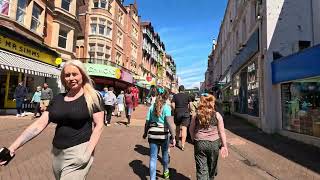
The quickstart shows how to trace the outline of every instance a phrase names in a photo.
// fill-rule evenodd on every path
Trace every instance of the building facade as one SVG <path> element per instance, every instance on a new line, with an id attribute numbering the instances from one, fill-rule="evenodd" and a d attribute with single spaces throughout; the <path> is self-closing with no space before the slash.
<path id="1" fill-rule="evenodd" d="M 157 85 L 158 80 L 159 80 L 159 84 L 162 84 L 162 78 L 164 70 L 163 66 L 165 47 L 163 42 L 161 42 L 159 34 L 155 32 L 154 28 L 150 22 L 142 22 L 141 24 L 141 28 L 143 36 L 142 45 L 142 61 L 140 65 L 140 68 L 142 73 L 140 79 L 142 79 L 142 83 L 141 86 L 146 86 L 144 87 L 148 88 L 152 85 Z"/>
<path id="2" fill-rule="evenodd" d="M 84 3 L 81 1 L 65 1 L 60 0 L 54 1 L 32 0 L 31 1 L 23 0 L 6 0 L 1 2 L 0 7 L 0 70 L 1 91 L 0 100 L 0 107 L 3 111 L 8 112 L 10 108 L 15 108 L 15 104 L 13 97 L 14 90 L 19 81 L 23 81 L 28 90 L 28 102 L 30 102 L 33 93 L 37 86 L 41 85 L 47 81 L 55 93 L 59 93 L 61 85 L 57 79 L 60 74 L 58 67 L 62 60 L 66 60 L 74 58 L 76 33 L 80 28 L 77 18 L 77 11 L 79 6 Z M 25 106 L 30 107 L 31 104 L 26 103 Z"/>
<path id="3" fill-rule="evenodd" d="M 82 28 L 85 29 L 83 37 L 77 40 L 77 57 L 85 62 L 90 75 L 95 82 L 97 90 L 102 90 L 104 86 L 115 87 L 117 92 L 124 89 L 128 86 L 134 86 L 134 76 L 138 75 L 139 71 L 138 65 L 140 64 L 142 57 L 140 21 L 140 17 L 138 15 L 137 5 L 136 3 L 125 6 L 122 1 L 116 0 L 112 1 L 92 0 L 87 0 L 85 6 L 81 7 L 80 20 Z"/>
<path id="4" fill-rule="evenodd" d="M 264 131 L 270 133 L 278 133 L 316 145 L 320 146 L 319 131 L 319 98 L 319 91 L 315 90 L 319 87 L 319 80 L 320 70 L 314 70 L 313 74 L 310 74 L 310 68 L 304 68 L 300 65 L 300 71 L 305 70 L 305 74 L 298 76 L 284 79 L 282 73 L 287 73 L 298 74 L 288 70 L 292 69 L 292 67 L 283 65 L 284 62 L 291 64 L 296 61 L 301 63 L 308 56 L 312 57 L 319 41 L 319 13 L 316 9 L 320 7 L 319 1 L 309 0 L 305 1 L 293 0 L 282 0 L 278 1 L 266 0 L 249 1 L 241 0 L 239 1 L 229 0 L 221 26 L 216 46 L 213 53 L 214 63 L 213 72 L 214 86 L 219 85 L 223 85 L 221 88 L 222 94 L 221 98 L 232 103 L 232 110 L 233 114 L 246 119 Z M 310 50 L 302 50 L 315 46 Z M 303 58 L 302 54 L 308 54 Z M 302 58 L 297 61 L 298 57 Z"/>

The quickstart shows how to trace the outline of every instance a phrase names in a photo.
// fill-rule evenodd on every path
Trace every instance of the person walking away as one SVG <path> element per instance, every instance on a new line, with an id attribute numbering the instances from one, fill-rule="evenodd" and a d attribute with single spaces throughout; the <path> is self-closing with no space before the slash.
<path id="1" fill-rule="evenodd" d="M 172 107 L 174 111 L 174 121 L 177 128 L 178 126 L 176 136 L 177 134 L 176 140 L 177 138 L 177 144 L 183 152 L 185 149 L 185 145 L 187 134 L 187 127 L 189 126 L 190 120 L 190 98 L 188 94 L 184 93 L 185 88 L 184 87 L 182 84 L 180 87 L 179 85 L 179 93 L 178 93 L 173 96 L 172 103 Z M 181 133 L 181 143 L 179 146 L 179 139 Z"/>
<path id="2" fill-rule="evenodd" d="M 102 98 L 92 85 L 90 77 L 86 71 L 85 66 L 79 60 L 68 60 L 62 68 L 60 77 L 61 83 L 65 88 L 67 93 L 60 94 L 54 97 L 46 111 L 42 113 L 41 117 L 31 124 L 8 148 L 4 148 L 12 158 L 22 146 L 41 133 L 47 127 L 50 122 L 57 124 L 54 134 L 52 152 L 53 157 L 52 164 L 54 175 L 56 180 L 85 180 L 93 161 L 93 154 L 104 127 L 103 123 L 104 111 L 102 103 Z M 5 165 L 7 161 L 0 160 L 0 165 Z"/>
<path id="3" fill-rule="evenodd" d="M 103 98 L 105 95 L 108 91 L 107 85 L 106 87 L 104 87 L 102 91 L 99 92 Z"/>
<path id="4" fill-rule="evenodd" d="M 34 118 L 42 116 L 41 115 L 40 105 L 41 97 L 41 93 L 42 87 L 40 86 L 38 86 L 35 93 L 34 94 L 32 98 L 31 103 L 34 103 L 34 116 L 33 116 Z"/>
<path id="5" fill-rule="evenodd" d="M 25 116 L 24 110 L 23 107 L 23 102 L 26 101 L 27 94 L 28 92 L 27 93 L 27 89 L 24 85 L 23 87 L 23 81 L 22 81 L 18 83 L 18 85 L 15 89 L 14 95 L 14 99 L 12 100 L 16 101 L 16 106 L 17 112 L 16 117 L 21 117 Z"/>
<path id="6" fill-rule="evenodd" d="M 167 97 L 165 89 L 163 92 L 158 94 L 156 100 L 155 104 L 151 105 L 148 111 L 146 119 L 145 128 L 144 132 L 143 137 L 144 138 L 148 137 L 148 140 L 150 148 L 150 157 L 149 166 L 150 176 L 150 180 L 156 180 L 156 173 L 157 157 L 159 148 L 161 147 L 162 153 L 163 177 L 163 178 L 168 179 L 170 178 L 169 167 L 169 156 L 168 151 L 170 142 L 169 135 L 170 132 L 172 136 L 171 144 L 174 148 L 176 142 L 175 137 L 176 128 L 173 121 L 173 117 L 171 115 L 171 110 L 170 106 L 166 102 Z"/>
<path id="7" fill-rule="evenodd" d="M 124 110 L 124 104 L 125 100 L 124 95 L 124 91 L 121 91 L 117 98 L 117 116 L 120 117 L 121 117 L 121 114 Z"/>
<path id="8" fill-rule="evenodd" d="M 44 83 L 43 86 L 41 93 L 41 98 L 40 105 L 41 111 L 45 111 L 47 108 L 50 102 L 51 99 L 52 101 L 53 95 L 52 89 L 48 87 L 48 83 Z"/>
<path id="9" fill-rule="evenodd" d="M 196 114 L 193 114 L 190 127 L 190 133 L 192 141 L 194 141 L 194 154 L 196 165 L 196 174 L 197 180 L 213 180 L 217 173 L 217 168 L 219 153 L 219 148 L 221 147 L 220 153 L 223 158 L 228 157 L 228 152 L 227 143 L 224 126 L 223 119 L 220 113 L 216 111 L 215 106 L 215 97 L 209 94 L 205 94 L 205 96 L 201 96 L 199 106 Z M 222 147 L 220 146 L 222 141 Z"/>
<path id="10" fill-rule="evenodd" d="M 115 104 L 117 100 L 115 94 L 112 92 L 114 91 L 113 87 L 109 87 L 108 91 L 109 92 L 105 94 L 104 98 L 104 102 L 106 109 L 107 114 L 106 115 L 106 121 L 105 123 L 107 126 L 111 126 L 111 122 L 112 112 L 114 108 Z"/>
<path id="11" fill-rule="evenodd" d="M 131 91 L 132 90 L 129 86 L 129 89 L 128 87 L 124 96 L 125 98 L 125 110 L 127 121 L 127 127 L 131 126 L 130 125 L 132 112 L 133 112 L 134 102 L 134 97 Z"/>
<path id="12" fill-rule="evenodd" d="M 132 87 L 132 93 L 134 97 L 133 109 L 134 111 L 136 107 L 137 107 L 139 103 L 139 88 L 138 90 L 137 86 L 133 86 L 135 87 Z"/>

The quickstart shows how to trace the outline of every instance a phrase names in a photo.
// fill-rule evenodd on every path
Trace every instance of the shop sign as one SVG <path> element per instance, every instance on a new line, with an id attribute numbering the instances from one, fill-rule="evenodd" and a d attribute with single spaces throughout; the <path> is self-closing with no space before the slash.
<path id="1" fill-rule="evenodd" d="M 136 85 L 137 85 L 141 87 L 147 88 L 149 89 L 151 85 L 156 85 L 156 79 L 151 77 L 152 76 L 135 76 L 134 79 L 135 77 Z"/>
<path id="2" fill-rule="evenodd" d="M 11 0 L 0 0 L 0 13 L 1 15 L 5 15 L 8 16 L 9 14 L 9 8 L 10 10 L 9 1 Z"/>
<path id="3" fill-rule="evenodd" d="M 56 66 L 58 65 L 55 62 L 55 57 L 46 53 L 40 51 L 27 45 L 14 40 L 0 35 L 0 48 L 16 53 L 30 58 L 38 60 L 42 62 Z"/>
<path id="4" fill-rule="evenodd" d="M 115 67 L 99 64 L 94 64 L 86 63 L 85 65 L 87 70 L 89 74 L 89 75 L 96 76 L 109 77 L 111 78 L 120 79 L 121 75 L 121 73 L 120 69 Z"/>
<path id="5" fill-rule="evenodd" d="M 124 70 L 121 70 L 121 80 L 125 81 L 126 82 L 133 83 L 133 76 L 128 72 Z"/>

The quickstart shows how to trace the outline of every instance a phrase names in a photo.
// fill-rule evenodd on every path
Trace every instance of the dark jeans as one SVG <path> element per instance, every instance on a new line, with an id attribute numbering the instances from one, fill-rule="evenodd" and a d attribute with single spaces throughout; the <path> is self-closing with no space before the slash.
<path id="1" fill-rule="evenodd" d="M 214 178 L 217 174 L 217 167 L 219 154 L 219 150 L 221 143 L 220 139 L 219 139 L 215 141 L 204 141 L 206 140 L 195 141 L 194 148 L 194 153 L 196 165 L 196 172 L 197 180 L 213 180 Z"/>
<path id="2" fill-rule="evenodd" d="M 35 105 L 34 112 L 34 116 L 36 116 L 38 112 L 41 116 L 40 103 L 41 102 L 35 102 L 34 105 Z"/>
<path id="3" fill-rule="evenodd" d="M 22 104 L 23 105 L 24 100 L 22 99 L 16 99 L 16 104 L 17 114 L 20 114 L 24 112 L 23 108 Z"/>
<path id="4" fill-rule="evenodd" d="M 109 124 L 110 124 L 112 115 L 112 112 L 114 108 L 114 106 L 110 105 L 105 105 L 106 113 L 106 117 L 105 122 Z"/>

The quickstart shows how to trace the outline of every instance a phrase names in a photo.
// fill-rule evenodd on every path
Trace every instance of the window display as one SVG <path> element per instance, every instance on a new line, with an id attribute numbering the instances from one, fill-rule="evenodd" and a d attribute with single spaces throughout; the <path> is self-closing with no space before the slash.
<path id="1" fill-rule="evenodd" d="M 320 137 L 320 78 L 314 78 L 312 79 L 308 79 L 293 81 L 295 82 L 285 83 L 281 85 L 281 96 L 282 114 L 283 124 L 282 122 L 283 129 L 299 133 L 313 136 Z"/>
<path id="2" fill-rule="evenodd" d="M 258 93 L 259 83 L 257 77 L 257 63 L 254 62 L 248 66 L 248 114 L 254 116 L 259 116 L 259 98 Z"/>
<path id="3" fill-rule="evenodd" d="M 243 114 L 247 114 L 249 115 L 258 117 L 259 115 L 259 82 L 257 76 L 257 70 L 258 68 L 257 61 L 254 61 L 251 63 L 238 74 L 234 77 L 233 82 L 233 93 L 234 111 Z"/>

